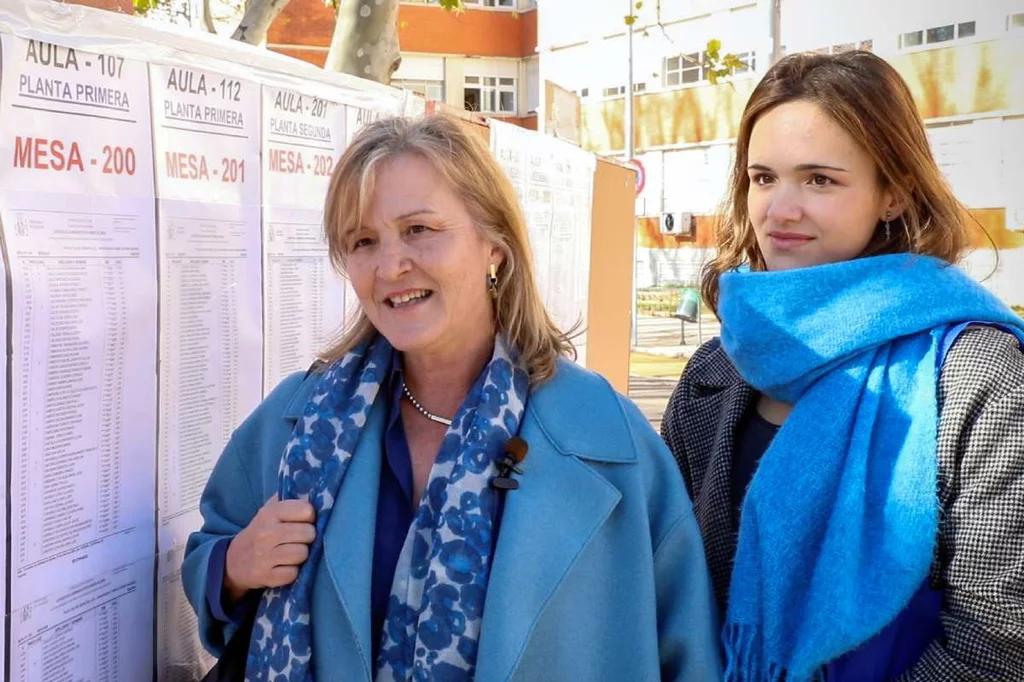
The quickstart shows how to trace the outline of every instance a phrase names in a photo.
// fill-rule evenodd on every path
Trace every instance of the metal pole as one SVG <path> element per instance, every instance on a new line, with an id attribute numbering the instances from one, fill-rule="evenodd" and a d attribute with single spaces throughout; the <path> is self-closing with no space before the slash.
<path id="1" fill-rule="evenodd" d="M 781 6 L 782 0 L 770 0 L 771 4 L 770 26 L 770 30 L 772 41 L 772 49 L 769 66 L 773 65 L 782 58 L 781 37 Z"/>
<path id="2" fill-rule="evenodd" d="M 634 109 L 633 94 L 633 25 L 627 25 L 627 32 L 628 54 L 628 68 L 625 105 L 625 115 L 624 119 L 625 137 L 625 152 L 627 160 L 632 160 L 634 156 L 633 117 Z M 632 11 L 632 0 L 630 0 L 630 8 Z"/>
<path id="3" fill-rule="evenodd" d="M 625 156 L 627 161 L 634 159 L 633 115 L 634 111 L 633 72 L 633 24 L 626 25 L 628 50 L 627 68 L 628 70 L 625 97 L 624 133 L 625 137 Z M 637 290 L 637 257 L 638 241 L 634 208 L 633 215 L 634 249 L 632 269 L 632 318 L 631 322 L 632 330 L 632 346 L 638 346 L 638 313 Z M 628 0 L 628 11 L 627 16 L 634 16 L 633 5 L 633 0 Z"/>

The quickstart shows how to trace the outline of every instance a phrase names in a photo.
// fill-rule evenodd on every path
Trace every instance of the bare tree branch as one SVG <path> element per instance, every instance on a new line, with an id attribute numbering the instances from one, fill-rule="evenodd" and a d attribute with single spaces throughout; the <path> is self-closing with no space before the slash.
<path id="1" fill-rule="evenodd" d="M 202 17 L 203 23 L 207 31 L 216 35 L 216 27 L 213 19 L 211 7 L 211 0 L 203 0 L 203 13 Z"/>

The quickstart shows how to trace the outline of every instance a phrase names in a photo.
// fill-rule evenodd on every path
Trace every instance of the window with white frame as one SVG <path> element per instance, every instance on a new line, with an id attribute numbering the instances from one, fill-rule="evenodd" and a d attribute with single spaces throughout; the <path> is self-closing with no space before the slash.
<path id="1" fill-rule="evenodd" d="M 429 99 L 440 101 L 444 101 L 444 85 L 443 81 L 424 80 L 416 79 L 392 79 L 391 84 L 420 94 Z"/>
<path id="2" fill-rule="evenodd" d="M 663 87 L 673 87 L 702 82 L 710 80 L 709 69 L 705 68 L 706 56 L 704 51 L 663 58 Z M 735 67 L 730 70 L 730 75 L 738 75 L 752 73 L 756 70 L 756 51 L 746 51 L 735 54 L 742 66 Z"/>
<path id="3" fill-rule="evenodd" d="M 856 42 L 841 43 L 812 50 L 809 51 L 816 54 L 839 54 L 855 50 L 873 51 L 873 41 L 869 39 Z"/>
<path id="4" fill-rule="evenodd" d="M 1016 13 L 1007 17 L 1007 30 L 1024 29 L 1024 13 Z"/>
<path id="5" fill-rule="evenodd" d="M 951 24 L 913 31 L 900 34 L 900 49 L 909 49 L 974 37 L 976 33 L 976 22 L 972 21 Z"/>
<path id="6" fill-rule="evenodd" d="M 756 56 L 754 51 L 750 51 L 746 52 L 743 52 L 736 55 L 742 66 L 736 67 L 732 69 L 731 74 L 736 75 L 751 73 L 756 70 Z"/>
<path id="7" fill-rule="evenodd" d="M 464 5 L 473 5 L 486 7 L 515 9 L 515 0 L 463 0 Z"/>
<path id="8" fill-rule="evenodd" d="M 620 85 L 616 86 L 603 88 L 602 93 L 604 97 L 609 97 L 624 96 L 626 89 L 626 85 Z M 647 86 L 646 83 L 633 83 L 633 91 L 635 95 L 646 91 Z"/>
<path id="9" fill-rule="evenodd" d="M 703 66 L 703 52 L 695 52 L 665 58 L 663 62 L 663 84 L 667 87 L 672 87 L 684 84 L 700 82 L 707 79 Z"/>
<path id="10" fill-rule="evenodd" d="M 464 105 L 467 110 L 485 113 L 500 113 L 513 114 L 517 113 L 516 94 L 516 79 L 503 77 L 473 76 L 465 76 L 464 89 Z"/>

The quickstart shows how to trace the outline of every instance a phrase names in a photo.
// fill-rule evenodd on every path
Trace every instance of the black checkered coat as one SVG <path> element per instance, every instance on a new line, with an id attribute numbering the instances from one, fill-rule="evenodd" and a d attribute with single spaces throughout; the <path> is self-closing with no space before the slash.
<path id="1" fill-rule="evenodd" d="M 979 326 L 966 329 L 949 352 L 940 376 L 938 449 L 939 491 L 942 512 L 932 584 L 943 591 L 943 637 L 934 641 L 901 682 L 944 682 L 975 681 L 1024 682 L 1024 354 L 1013 336 L 997 329 Z M 662 434 L 673 452 L 693 499 L 720 610 L 724 614 L 739 521 L 731 499 L 730 480 L 736 427 L 756 393 L 739 376 L 716 338 L 697 349 L 671 398 L 663 420 Z"/>

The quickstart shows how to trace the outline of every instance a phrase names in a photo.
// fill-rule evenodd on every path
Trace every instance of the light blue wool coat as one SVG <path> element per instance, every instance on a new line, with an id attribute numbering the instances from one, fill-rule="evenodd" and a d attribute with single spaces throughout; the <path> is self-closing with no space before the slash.
<path id="1" fill-rule="evenodd" d="M 618 395 L 604 379 L 563 359 L 554 378 L 531 392 L 519 435 L 530 444 L 519 489 L 507 495 L 485 604 L 476 675 L 478 682 L 564 680 L 621 682 L 663 679 L 711 682 L 721 679 L 718 624 L 699 531 L 680 474 L 668 450 L 635 405 Z M 371 680 L 370 586 L 372 557 L 386 404 L 380 399 L 373 408 L 325 532 L 324 556 L 313 583 L 312 624 L 317 682 L 350 682 Z M 281 454 L 317 378 L 294 374 L 280 384 L 234 434 L 215 467 L 202 499 L 203 528 L 190 537 L 182 572 L 186 594 L 198 614 L 201 639 L 210 652 L 219 653 L 234 628 L 214 620 L 207 605 L 207 568 L 215 540 L 238 533 L 277 489 Z"/>

